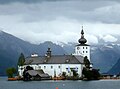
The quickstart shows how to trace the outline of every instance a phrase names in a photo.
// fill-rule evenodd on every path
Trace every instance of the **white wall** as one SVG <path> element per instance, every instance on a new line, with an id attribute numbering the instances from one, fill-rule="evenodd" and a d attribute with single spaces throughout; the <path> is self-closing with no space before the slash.
<path id="1" fill-rule="evenodd" d="M 63 64 L 62 67 L 62 72 L 66 72 L 68 76 L 69 75 L 72 76 L 72 74 L 68 72 L 70 68 L 78 68 L 78 72 L 77 72 L 81 78 L 82 74 L 82 65 L 80 64 Z M 69 69 L 66 69 L 67 68 Z"/>
<path id="2" fill-rule="evenodd" d="M 42 69 L 46 74 L 47 72 L 50 76 L 54 77 L 55 73 L 57 77 L 58 76 L 59 76 L 63 73 L 61 72 L 66 72 L 67 75 L 72 76 L 72 72 L 68 70 L 70 70 L 70 68 L 76 68 L 77 69 L 78 67 L 78 72 L 76 72 L 80 75 L 78 76 L 82 76 L 82 65 L 80 64 L 40 64 L 38 65 L 29 65 L 30 66 L 34 68 L 34 70 L 37 70 Z M 23 74 L 23 70 L 21 71 L 19 66 L 18 72 L 19 70 L 19 75 L 22 76 Z M 25 66 L 23 66 L 23 68 L 27 66 L 27 65 Z"/>
<path id="3" fill-rule="evenodd" d="M 23 72 L 26 66 L 18 66 L 18 70 L 19 76 L 23 77 L 21 76 L 23 76 Z"/>
<path id="4" fill-rule="evenodd" d="M 77 46 L 75 48 L 75 54 L 73 55 L 80 55 L 84 57 L 87 56 L 90 61 L 90 46 Z M 79 49 L 77 48 L 79 47 Z"/>

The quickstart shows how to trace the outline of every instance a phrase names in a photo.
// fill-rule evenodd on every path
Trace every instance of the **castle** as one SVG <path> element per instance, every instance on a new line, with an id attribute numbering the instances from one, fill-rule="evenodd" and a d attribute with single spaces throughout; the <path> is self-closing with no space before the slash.
<path id="1" fill-rule="evenodd" d="M 25 59 L 25 62 L 23 66 L 18 66 L 18 70 L 19 76 L 23 77 L 21 76 L 23 76 L 23 72 L 26 67 L 29 66 L 33 68 L 35 70 L 41 70 L 41 69 L 46 73 L 53 77 L 56 76 L 58 77 L 62 75 L 63 72 L 67 74 L 65 75 L 72 76 L 73 74 L 73 70 L 77 72 L 80 78 L 82 75 L 82 70 L 84 65 L 83 64 L 83 60 L 85 56 L 87 56 L 90 62 L 90 45 L 86 44 L 87 40 L 85 39 L 84 34 L 83 28 L 82 27 L 81 34 L 81 38 L 78 40 L 79 44 L 75 46 L 75 50 L 73 54 L 71 55 L 52 55 L 52 52 L 50 48 L 49 47 L 45 55 L 46 56 L 38 56 L 37 54 L 31 55 L 31 57 Z"/>

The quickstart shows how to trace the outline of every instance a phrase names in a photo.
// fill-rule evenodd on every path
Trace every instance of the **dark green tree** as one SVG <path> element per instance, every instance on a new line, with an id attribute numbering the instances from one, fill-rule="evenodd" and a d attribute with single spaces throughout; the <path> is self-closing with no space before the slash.
<path id="1" fill-rule="evenodd" d="M 84 64 L 86 68 L 90 68 L 90 62 L 87 57 L 86 55 L 84 58 Z"/>
<path id="2" fill-rule="evenodd" d="M 98 80 L 100 76 L 99 70 L 98 69 L 94 69 L 90 68 L 90 64 L 91 64 L 86 55 L 84 58 L 84 63 L 85 67 L 83 68 L 82 73 L 84 76 L 83 78 L 86 78 L 88 80 Z"/>
<path id="3" fill-rule="evenodd" d="M 76 77 L 78 76 L 78 74 L 75 70 L 71 70 L 73 71 L 73 76 Z"/>
<path id="4" fill-rule="evenodd" d="M 89 70 L 85 68 L 83 68 L 82 73 L 84 76 L 84 78 L 87 78 L 87 80 L 98 80 L 100 78 L 100 74 L 98 69 L 93 69 Z"/>
<path id="5" fill-rule="evenodd" d="M 13 76 L 16 72 L 16 69 L 13 67 L 9 68 L 7 68 L 6 72 L 8 76 L 8 78 L 13 78 Z"/>
<path id="6" fill-rule="evenodd" d="M 62 72 L 62 76 L 65 77 L 66 77 L 66 72 Z"/>
<path id="7" fill-rule="evenodd" d="M 23 66 L 25 61 L 25 58 L 23 53 L 21 53 L 18 60 L 18 66 Z"/>

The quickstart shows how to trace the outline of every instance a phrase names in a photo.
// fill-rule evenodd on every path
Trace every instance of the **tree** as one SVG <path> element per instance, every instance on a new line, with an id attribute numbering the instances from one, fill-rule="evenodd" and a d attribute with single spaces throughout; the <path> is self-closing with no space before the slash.
<path id="1" fill-rule="evenodd" d="M 16 70 L 13 66 L 12 68 L 7 68 L 6 72 L 8 76 L 8 78 L 13 78 L 13 76 L 16 72 Z"/>
<path id="2" fill-rule="evenodd" d="M 72 70 L 74 78 L 75 77 L 79 76 L 78 75 L 78 73 L 74 70 Z"/>
<path id="3" fill-rule="evenodd" d="M 82 74 L 85 76 L 83 77 L 88 79 L 86 80 L 98 80 L 100 78 L 100 74 L 98 69 L 87 70 L 86 68 L 83 68 Z"/>
<path id="4" fill-rule="evenodd" d="M 18 61 L 18 66 L 23 66 L 25 61 L 25 58 L 23 53 L 21 53 L 19 58 Z"/>
<path id="5" fill-rule="evenodd" d="M 83 68 L 82 73 L 84 76 L 83 78 L 87 78 L 87 80 L 95 80 L 99 79 L 100 75 L 100 74 L 98 69 L 94 69 L 90 68 L 90 62 L 87 57 L 86 55 L 84 58 L 84 63 L 85 67 Z"/>
<path id="6" fill-rule="evenodd" d="M 84 63 L 86 68 L 90 68 L 90 62 L 87 57 L 86 55 L 84 58 Z"/>
<path id="7" fill-rule="evenodd" d="M 65 77 L 66 77 L 66 72 L 62 72 L 62 76 Z"/>

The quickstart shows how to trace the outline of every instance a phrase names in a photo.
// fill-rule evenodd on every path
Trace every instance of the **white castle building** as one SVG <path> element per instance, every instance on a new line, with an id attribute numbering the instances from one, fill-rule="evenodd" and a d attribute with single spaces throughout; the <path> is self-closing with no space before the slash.
<path id="1" fill-rule="evenodd" d="M 75 70 L 78 74 L 80 78 L 82 76 L 83 62 L 84 57 L 87 56 L 90 61 L 90 46 L 86 44 L 87 40 L 84 38 L 84 34 L 83 27 L 81 33 L 81 38 L 78 40 L 79 44 L 75 46 L 75 53 L 74 53 L 71 55 L 52 55 L 52 53 L 49 47 L 48 50 L 45 56 L 38 56 L 36 53 L 35 56 L 33 55 L 30 57 L 25 59 L 25 62 L 23 66 L 18 66 L 18 70 L 19 76 L 23 77 L 21 76 L 23 76 L 23 72 L 26 67 L 29 66 L 33 67 L 34 70 L 41 70 L 41 69 L 46 73 L 53 77 L 56 76 L 58 77 L 62 75 L 63 71 L 64 73 L 65 71 L 66 75 L 71 76 L 73 75 L 73 70 Z"/>

